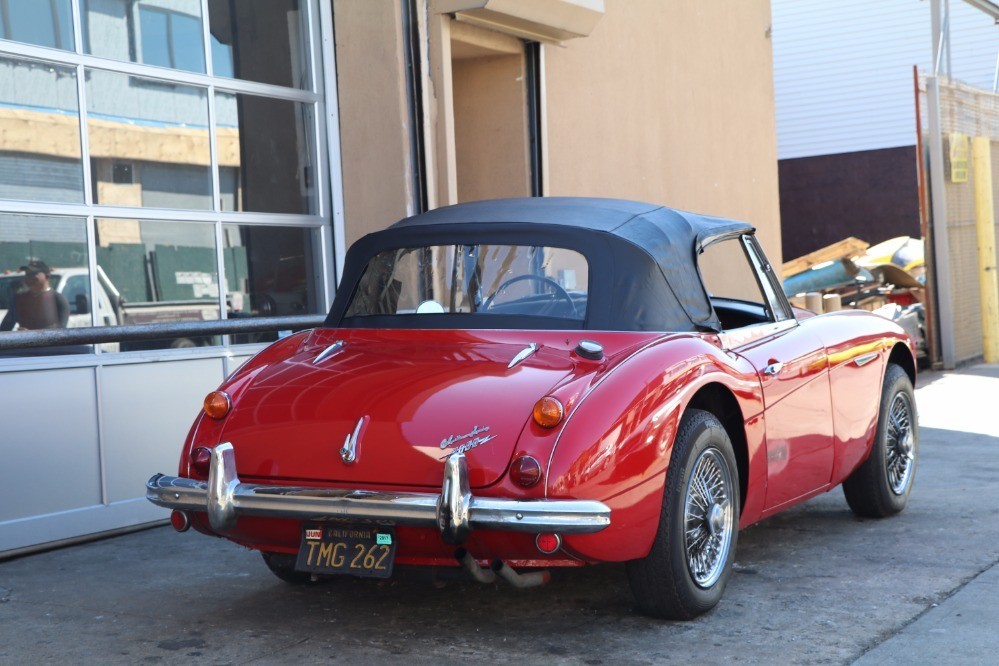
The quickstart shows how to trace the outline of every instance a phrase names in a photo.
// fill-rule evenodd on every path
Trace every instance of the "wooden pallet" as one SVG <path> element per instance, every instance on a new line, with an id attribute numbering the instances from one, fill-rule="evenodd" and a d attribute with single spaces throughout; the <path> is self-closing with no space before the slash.
<path id="1" fill-rule="evenodd" d="M 869 247 L 869 243 L 853 237 L 849 237 L 803 256 L 784 263 L 782 267 L 782 274 L 785 278 L 802 272 L 816 265 L 845 258 L 852 258 L 860 255 Z"/>

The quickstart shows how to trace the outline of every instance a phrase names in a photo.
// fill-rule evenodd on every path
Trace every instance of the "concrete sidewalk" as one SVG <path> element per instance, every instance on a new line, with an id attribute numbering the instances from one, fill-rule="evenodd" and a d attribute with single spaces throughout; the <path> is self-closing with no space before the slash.
<path id="1" fill-rule="evenodd" d="M 860 666 L 872 666 L 886 664 L 976 664 L 999 663 L 999 564 L 994 564 L 956 588 L 951 596 L 930 606 L 900 631 L 871 649 L 855 662 Z M 993 440 L 982 444 L 991 448 L 999 447 L 999 365 L 978 365 L 952 373 L 930 373 L 921 378 L 917 396 L 921 427 L 985 435 Z M 999 484 L 999 470 L 984 459 L 966 461 L 979 469 L 968 470 L 985 483 Z M 969 493 L 968 512 L 994 515 L 999 509 L 995 503 L 981 504 Z M 989 545 L 994 559 L 999 559 L 999 533 Z M 953 548 L 964 548 L 962 541 L 955 541 Z"/>
<path id="2" fill-rule="evenodd" d="M 884 664 L 982 664 L 999 662 L 999 565 L 994 565 L 970 581 L 942 603 L 933 605 L 925 613 L 892 637 L 873 648 L 854 663 L 860 666 L 880 666 Z"/>

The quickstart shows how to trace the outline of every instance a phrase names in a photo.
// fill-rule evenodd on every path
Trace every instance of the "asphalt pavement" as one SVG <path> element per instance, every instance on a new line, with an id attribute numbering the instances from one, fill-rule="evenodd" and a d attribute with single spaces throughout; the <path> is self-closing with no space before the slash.
<path id="1" fill-rule="evenodd" d="M 366 663 L 400 659 L 410 663 L 621 663 L 984 664 L 999 660 L 999 368 L 981 365 L 955 372 L 922 374 L 916 394 L 921 426 L 920 458 L 909 506 L 903 514 L 884 521 L 853 517 L 838 489 L 752 527 L 740 534 L 735 572 L 720 606 L 704 617 L 685 623 L 660 622 L 636 614 L 621 565 L 557 571 L 548 587 L 524 591 L 431 577 L 426 571 L 410 570 L 389 581 L 341 580 L 305 587 L 292 587 L 271 576 L 255 553 L 222 540 L 159 528 L 0 562 L 0 664 L 77 663 Z"/>

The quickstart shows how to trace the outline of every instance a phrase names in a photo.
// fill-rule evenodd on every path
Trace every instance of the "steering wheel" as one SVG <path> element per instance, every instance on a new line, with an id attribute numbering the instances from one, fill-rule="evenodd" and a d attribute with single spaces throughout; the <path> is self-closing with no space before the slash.
<path id="1" fill-rule="evenodd" d="M 493 301 L 498 294 L 510 286 L 519 282 L 530 280 L 538 281 L 551 287 L 553 291 L 551 293 L 552 297 L 550 303 L 546 305 L 543 312 L 537 313 L 543 316 L 548 316 L 554 309 L 554 304 L 561 299 L 568 303 L 571 314 L 573 318 L 578 316 L 575 304 L 566 290 L 554 280 L 548 277 L 528 273 L 511 278 L 505 281 L 489 296 L 485 300 L 481 309 L 483 311 L 489 310 L 493 303 Z"/>

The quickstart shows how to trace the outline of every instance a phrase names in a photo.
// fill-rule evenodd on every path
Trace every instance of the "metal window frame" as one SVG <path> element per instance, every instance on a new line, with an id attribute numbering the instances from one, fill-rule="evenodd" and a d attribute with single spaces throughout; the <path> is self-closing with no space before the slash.
<path id="1" fill-rule="evenodd" d="M 242 93 L 300 102 L 315 103 L 322 99 L 321 92 L 287 87 L 233 78 L 216 77 L 200 73 L 102 57 L 84 53 L 51 48 L 0 39 L 0 53 L 34 59 L 61 65 L 81 65 L 89 69 L 98 69 L 170 83 L 183 84 L 229 92 Z M 302 0 L 310 4 L 318 0 Z"/>
<path id="2" fill-rule="evenodd" d="M 173 324 L 177 334 L 206 324 L 218 327 L 216 334 L 224 335 L 220 345 L 189 350 L 157 350 L 103 353 L 98 343 L 92 353 L 68 356 L 44 356 L 1 359 L 0 371 L 92 366 L 169 359 L 242 356 L 264 345 L 256 344 L 232 346 L 227 334 L 249 320 L 228 320 L 225 305 L 225 269 L 222 224 L 311 229 L 316 276 L 315 293 L 321 310 L 328 309 L 334 294 L 345 249 L 343 205 L 332 7 L 321 0 L 302 0 L 301 7 L 309 69 L 308 90 L 214 76 L 207 0 L 201 0 L 205 74 L 95 56 L 84 52 L 82 0 L 71 0 L 74 50 L 63 50 L 0 39 L 0 55 L 18 57 L 75 68 L 83 186 L 83 203 L 63 203 L 0 199 L 0 211 L 6 213 L 80 218 L 85 219 L 91 294 L 100 288 L 97 275 L 96 219 L 111 218 L 204 223 L 213 226 L 220 288 L 220 320 L 213 322 L 190 322 Z M 207 93 L 212 189 L 211 208 L 195 210 L 98 205 L 94 204 L 88 131 L 86 69 L 106 71 L 202 88 Z M 313 137 L 308 163 L 313 167 L 315 210 L 309 214 L 291 214 L 221 210 L 215 99 L 216 92 L 252 95 L 303 104 L 313 114 L 305 128 Z M 292 329 L 299 317 L 253 318 L 271 330 Z M 141 326 L 118 326 L 122 339 L 143 335 Z M 77 335 L 91 330 L 97 338 L 96 315 L 92 308 L 90 329 L 73 329 Z M 59 336 L 60 330 L 30 333 Z M 324 314 L 306 316 L 316 324 Z"/>
<path id="3" fill-rule="evenodd" d="M 763 251 L 755 234 L 743 234 L 741 238 L 744 249 L 754 270 L 761 291 L 768 302 L 768 306 L 775 321 L 779 322 L 788 319 L 795 319 L 792 307 L 784 292 L 780 281 Z"/>
<path id="4" fill-rule="evenodd" d="M 542 76 L 541 71 L 542 63 L 541 50 L 542 46 L 540 42 L 529 42 L 524 42 L 525 67 L 526 71 L 525 84 L 527 91 L 527 108 L 529 144 L 530 176 L 532 197 L 539 197 L 543 196 L 545 186 L 542 165 L 542 156 L 544 148 L 542 133 Z"/>

